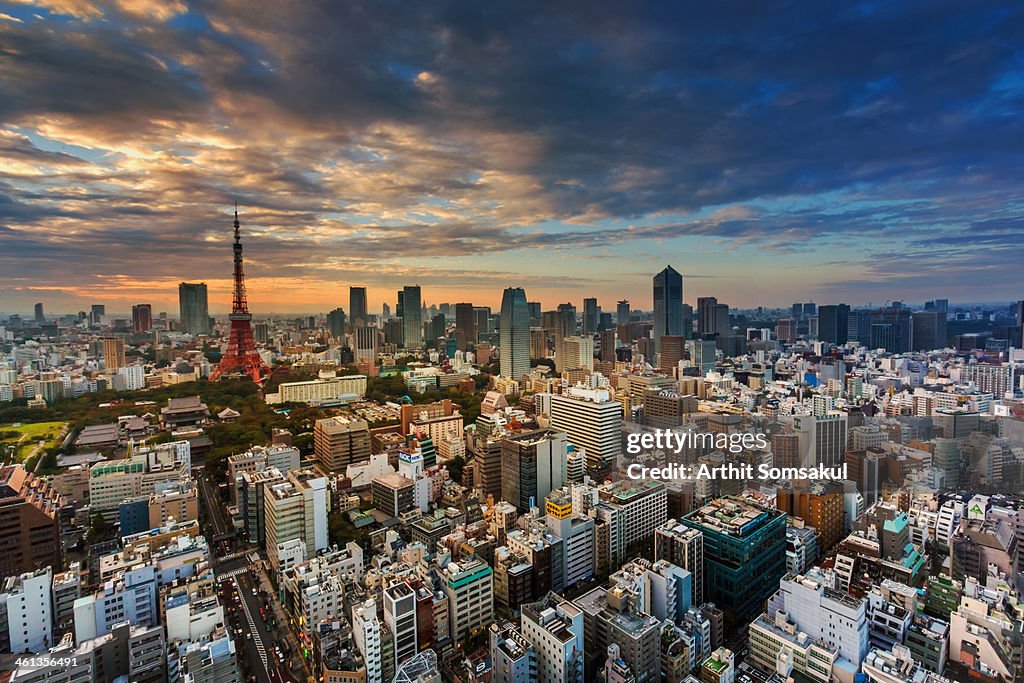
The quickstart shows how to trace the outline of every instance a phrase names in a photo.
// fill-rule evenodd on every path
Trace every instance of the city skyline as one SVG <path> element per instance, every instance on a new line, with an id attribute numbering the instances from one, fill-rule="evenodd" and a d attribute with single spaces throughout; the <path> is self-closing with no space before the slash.
<path id="1" fill-rule="evenodd" d="M 126 311 L 140 301 L 173 312 L 178 282 L 207 282 L 214 314 L 230 310 L 230 206 L 237 199 L 246 231 L 248 279 L 254 313 L 347 307 L 349 284 L 366 285 L 373 311 L 409 282 L 422 285 L 425 301 L 471 301 L 497 309 L 505 286 L 522 286 L 547 307 L 595 296 L 607 310 L 620 297 L 650 311 L 649 277 L 669 262 L 685 276 L 685 301 L 712 295 L 734 307 L 784 306 L 791 301 L 862 304 L 941 297 L 965 301 L 1016 300 L 1024 289 L 1021 195 L 1014 180 L 1020 167 L 1019 72 L 1013 5 L 927 7 L 910 4 L 848 7 L 793 6 L 778 14 L 754 4 L 736 13 L 716 8 L 606 6 L 600 11 L 426 5 L 400 13 L 386 7 L 297 7 L 139 2 L 85 3 L 50 0 L 0 11 L 3 75 L 0 79 L 0 309 L 27 312 L 40 300 L 53 312 L 79 310 L 98 300 Z"/>

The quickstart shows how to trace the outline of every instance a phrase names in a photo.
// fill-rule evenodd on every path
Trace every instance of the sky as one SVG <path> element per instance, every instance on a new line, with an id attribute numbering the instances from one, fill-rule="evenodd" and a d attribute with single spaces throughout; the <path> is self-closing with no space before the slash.
<path id="1" fill-rule="evenodd" d="M 425 303 L 466 301 L 497 307 L 504 287 L 520 286 L 547 308 L 595 295 L 606 312 L 621 297 L 649 310 L 652 275 L 669 263 L 684 274 L 684 300 L 711 295 L 735 307 L 784 306 L 794 301 L 862 304 L 898 300 L 1001 301 L 1024 297 L 1024 4 L 1013 2 L 586 2 L 163 0 L 22 0 L 0 5 L 0 311 L 28 312 L 37 300 L 55 314 L 102 302 L 110 313 L 144 301 L 175 314 L 178 281 L 207 281 L 213 313 L 230 309 L 231 210 L 239 202 L 250 304 L 254 312 L 321 312 L 348 304 L 349 285 L 367 286 L 372 311 L 404 285 L 420 284 Z"/>

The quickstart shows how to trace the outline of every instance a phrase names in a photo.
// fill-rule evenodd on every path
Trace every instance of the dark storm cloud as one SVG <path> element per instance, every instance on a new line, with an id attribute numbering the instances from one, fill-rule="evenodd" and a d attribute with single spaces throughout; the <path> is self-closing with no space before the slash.
<path id="1" fill-rule="evenodd" d="M 961 268 L 1023 243 L 1018 179 L 1024 165 L 1024 125 L 1021 121 L 1024 23 L 1017 3 L 675 3 L 268 2 L 200 0 L 190 3 L 125 0 L 103 4 L 49 0 L 11 21 L 0 20 L 0 116 L 7 132 L 0 138 L 0 268 L 15 277 L 69 286 L 96 272 L 173 276 L 182 268 L 201 276 L 221 270 L 224 207 L 238 199 L 244 206 L 254 275 L 334 276 L 317 251 L 340 253 L 370 270 L 374 260 L 419 256 L 450 257 L 515 250 L 617 247 L 688 236 L 722 240 L 722 250 L 749 243 L 779 253 L 863 240 L 878 276 L 925 277 L 946 258 Z"/>

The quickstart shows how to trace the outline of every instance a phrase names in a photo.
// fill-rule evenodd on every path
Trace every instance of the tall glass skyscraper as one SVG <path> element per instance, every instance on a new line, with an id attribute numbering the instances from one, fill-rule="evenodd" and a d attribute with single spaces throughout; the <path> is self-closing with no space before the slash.
<path id="1" fill-rule="evenodd" d="M 350 297 L 349 316 L 351 325 L 353 329 L 366 326 L 368 321 L 367 316 L 367 295 L 366 288 L 354 286 L 350 288 Z"/>
<path id="2" fill-rule="evenodd" d="M 598 328 L 599 314 L 598 306 L 596 298 L 585 298 L 583 301 L 583 326 L 582 333 L 585 335 L 592 335 L 596 333 Z"/>
<path id="3" fill-rule="evenodd" d="M 502 376 L 519 381 L 524 374 L 528 374 L 530 369 L 530 313 L 525 291 L 521 288 L 506 288 L 503 293 L 500 315 L 500 372 Z"/>
<path id="4" fill-rule="evenodd" d="M 407 286 L 403 288 L 402 307 L 402 314 L 405 349 L 422 348 L 423 332 L 421 290 L 419 286 Z"/>
<path id="5" fill-rule="evenodd" d="M 207 285 L 203 283 L 184 283 L 179 283 L 179 299 L 180 319 L 182 331 L 194 335 L 207 335 L 211 332 L 208 309 Z"/>
<path id="6" fill-rule="evenodd" d="M 682 275 L 669 265 L 663 270 L 653 277 L 653 336 L 654 346 L 657 351 L 661 336 L 680 336 L 684 335 L 683 312 L 683 282 Z"/>

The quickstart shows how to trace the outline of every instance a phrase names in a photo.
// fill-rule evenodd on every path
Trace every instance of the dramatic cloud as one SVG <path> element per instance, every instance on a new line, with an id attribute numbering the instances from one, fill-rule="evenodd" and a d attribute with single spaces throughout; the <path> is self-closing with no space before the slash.
<path id="1" fill-rule="evenodd" d="M 249 0 L 46 2 L 16 3 L 0 14 L 0 289 L 0 310 L 20 310 L 45 297 L 56 311 L 100 299 L 116 307 L 147 299 L 173 309 L 177 281 L 206 279 L 219 310 L 228 302 L 229 210 L 236 199 L 242 208 L 251 299 L 256 310 L 325 310 L 344 302 L 348 284 L 369 284 L 374 306 L 404 284 L 421 283 L 428 302 L 464 298 L 496 305 L 502 286 L 521 285 L 547 305 L 591 293 L 649 304 L 649 275 L 668 262 L 696 275 L 686 294 L 716 294 L 734 305 L 783 304 L 794 298 L 863 302 L 873 298 L 984 300 L 1019 298 L 1023 285 L 1024 214 L 1019 180 L 1024 162 L 1023 16 L 1017 3 L 720 3 L 694 8 L 671 3 L 257 2 Z"/>

